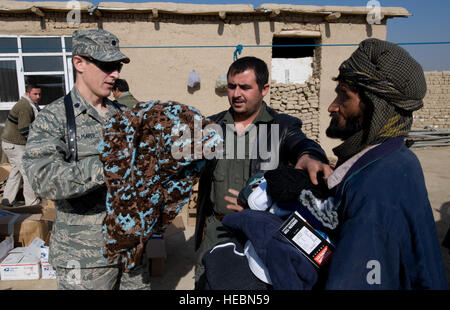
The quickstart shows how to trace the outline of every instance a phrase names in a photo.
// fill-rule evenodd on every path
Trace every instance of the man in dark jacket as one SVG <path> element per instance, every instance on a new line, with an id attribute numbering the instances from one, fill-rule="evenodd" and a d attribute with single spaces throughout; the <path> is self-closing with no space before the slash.
<path id="1" fill-rule="evenodd" d="M 404 49 L 392 43 L 375 39 L 369 39 L 362 41 L 357 50 L 340 66 L 336 90 L 337 96 L 328 109 L 332 118 L 327 133 L 330 138 L 341 138 L 344 142 L 332 151 L 338 156 L 337 169 L 327 178 L 328 188 L 336 188 L 335 205 L 339 215 L 339 229 L 335 237 L 336 248 L 324 281 L 326 289 L 447 289 L 445 273 L 434 221 L 420 164 L 416 156 L 405 146 L 404 137 L 412 126 L 412 112 L 421 108 L 426 91 L 426 84 L 422 68 Z"/>
<path id="2" fill-rule="evenodd" d="M 202 288 L 204 267 L 201 261 L 204 253 L 219 243 L 225 241 L 230 237 L 225 231 L 220 220 L 228 213 L 243 210 L 237 203 L 238 191 L 242 189 L 249 177 L 256 173 L 277 168 L 280 163 L 290 164 L 299 169 L 307 170 L 313 183 L 317 184 L 320 179 L 317 175 L 320 171 L 325 179 L 331 172 L 325 153 L 318 144 L 307 138 L 301 130 L 301 121 L 297 118 L 284 114 L 279 114 L 267 106 L 263 99 L 269 90 L 268 79 L 269 75 L 267 66 L 264 61 L 254 57 L 244 57 L 234 62 L 230 67 L 227 74 L 230 109 L 209 117 L 215 122 L 221 126 L 225 141 L 224 158 L 217 158 L 208 161 L 199 182 L 199 194 L 197 204 L 197 217 L 195 237 L 195 247 L 197 251 L 197 260 L 195 276 L 196 288 Z"/>

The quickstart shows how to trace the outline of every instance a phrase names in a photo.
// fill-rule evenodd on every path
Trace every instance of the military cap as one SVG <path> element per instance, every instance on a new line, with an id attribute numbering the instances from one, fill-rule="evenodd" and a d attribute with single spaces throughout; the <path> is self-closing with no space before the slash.
<path id="1" fill-rule="evenodd" d="M 89 56 L 99 61 L 106 62 L 110 62 L 121 61 L 128 64 L 131 60 L 121 52 L 119 48 L 119 39 L 113 34 L 107 31 L 100 29 L 92 29 L 90 30 L 75 30 L 72 36 L 72 55 L 78 55 Z"/>

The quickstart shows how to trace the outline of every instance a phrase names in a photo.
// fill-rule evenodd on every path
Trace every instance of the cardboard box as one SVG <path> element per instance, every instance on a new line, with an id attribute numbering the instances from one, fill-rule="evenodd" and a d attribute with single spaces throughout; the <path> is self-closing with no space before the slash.
<path id="1" fill-rule="evenodd" d="M 196 225 L 196 216 L 197 214 L 196 209 L 192 208 L 191 208 L 189 209 L 188 210 L 188 215 L 187 222 L 188 226 L 193 227 Z"/>
<path id="2" fill-rule="evenodd" d="M 44 203 L 40 205 L 30 206 L 18 206 L 12 207 L 0 206 L 0 209 L 4 210 L 18 214 L 32 214 L 41 215 L 41 219 L 44 220 L 53 222 L 55 218 L 56 213 L 56 209 L 54 203 L 52 202 L 45 201 Z"/>
<path id="3" fill-rule="evenodd" d="M 4 164 L 0 164 L 0 183 L 2 183 L 6 181 L 9 176 L 11 168 L 10 164 L 8 163 L 2 163 Z"/>
<path id="4" fill-rule="evenodd" d="M 0 264 L 3 260 L 14 247 L 14 238 L 12 234 L 11 236 L 7 236 L 4 240 L 0 242 Z"/>
<path id="5" fill-rule="evenodd" d="M 4 214 L 9 213 L 9 216 L 7 215 L 0 217 L 0 236 L 5 234 L 6 231 L 9 236 L 13 230 L 15 246 L 21 246 L 26 247 L 37 237 L 43 240 L 48 240 L 50 232 L 50 221 L 42 218 L 45 214 L 45 209 L 41 206 L 35 206 L 31 207 L 27 206 L 21 207 L 11 207 L 13 208 L 3 207 L 0 208 L 0 214 Z"/>
<path id="6" fill-rule="evenodd" d="M 5 210 L 0 209 L 0 235 L 5 237 L 14 234 L 14 227 L 16 222 L 19 217 L 19 215 L 15 213 Z"/>
<path id="7" fill-rule="evenodd" d="M 41 263 L 48 263 L 49 249 L 49 247 L 47 246 L 41 246 L 40 249 L 40 259 Z"/>
<path id="8" fill-rule="evenodd" d="M 18 247 L 14 248 L 8 252 L 8 254 L 17 253 L 19 253 L 23 255 L 25 247 Z"/>
<path id="9" fill-rule="evenodd" d="M 24 253 L 10 253 L 2 262 L 0 265 L 0 280 L 35 280 L 40 278 L 41 270 L 40 263 L 39 259 L 34 258 L 22 255 Z"/>
<path id="10" fill-rule="evenodd" d="M 42 209 L 42 219 L 45 220 L 52 222 L 54 222 L 56 215 L 56 206 L 54 201 L 44 199 L 42 205 L 41 203 Z"/>
<path id="11" fill-rule="evenodd" d="M 47 261 L 48 253 L 48 247 L 43 247 L 44 241 L 37 236 L 27 247 L 17 247 L 9 251 L 7 257 L 1 262 L 0 266 L 1 270 L 0 271 L 3 276 L 2 280 L 25 280 L 34 279 L 42 273 L 43 273 L 46 278 L 51 278 L 54 271 L 53 266 L 49 265 Z M 43 264 L 46 266 L 41 267 L 41 257 L 43 257 Z M 40 269 L 37 272 L 36 268 Z"/>
<path id="12" fill-rule="evenodd" d="M 40 252 L 41 272 L 41 278 L 44 279 L 56 279 L 56 270 L 53 265 L 49 264 L 48 260 L 49 252 L 49 247 L 44 245 L 40 247 Z"/>
<path id="13" fill-rule="evenodd" d="M 164 268 L 165 260 L 167 256 L 165 245 L 165 241 L 161 235 L 154 235 L 147 243 L 146 248 L 149 261 L 149 270 L 151 276 L 161 276 L 164 272 Z"/>
<path id="14" fill-rule="evenodd" d="M 56 272 L 55 267 L 47 263 L 42 263 L 41 261 L 41 278 L 44 279 L 56 279 Z"/>
<path id="15" fill-rule="evenodd" d="M 14 234 L 15 240 L 15 244 L 23 246 L 27 246 L 37 237 L 45 240 L 50 232 L 49 225 L 47 221 L 43 221 L 38 215 L 22 215 L 18 222 L 15 226 Z"/>
<path id="16" fill-rule="evenodd" d="M 146 252 L 149 259 L 149 270 L 151 276 L 159 276 L 163 275 L 164 271 L 165 260 L 167 256 L 165 244 L 167 238 L 176 234 L 184 231 L 185 227 L 181 216 L 177 216 L 168 226 L 165 231 L 162 235 L 158 235 L 154 234 L 151 239 L 147 242 L 146 248 Z"/>

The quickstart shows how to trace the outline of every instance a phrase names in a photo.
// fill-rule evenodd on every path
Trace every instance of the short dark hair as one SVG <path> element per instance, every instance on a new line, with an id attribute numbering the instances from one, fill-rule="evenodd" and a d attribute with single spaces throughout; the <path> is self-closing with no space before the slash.
<path id="1" fill-rule="evenodd" d="M 29 93 L 33 88 L 40 89 L 42 88 L 36 84 L 27 84 L 26 87 L 26 92 Z"/>
<path id="2" fill-rule="evenodd" d="M 125 92 L 129 91 L 129 86 L 125 79 L 116 79 L 112 89 L 114 90 L 118 89 L 121 92 Z"/>
<path id="3" fill-rule="evenodd" d="M 262 60 L 258 58 L 251 56 L 240 58 L 233 62 L 230 66 L 227 74 L 227 78 L 243 72 L 250 69 L 254 71 L 256 77 L 256 81 L 259 88 L 261 90 L 263 89 L 264 85 L 268 83 L 269 74 L 267 64 Z"/>

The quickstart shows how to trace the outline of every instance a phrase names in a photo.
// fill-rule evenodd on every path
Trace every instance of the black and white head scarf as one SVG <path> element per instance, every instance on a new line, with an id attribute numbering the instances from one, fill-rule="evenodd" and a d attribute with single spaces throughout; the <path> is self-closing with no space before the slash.
<path id="1" fill-rule="evenodd" d="M 338 156 L 338 164 L 342 163 L 368 146 L 380 143 L 390 138 L 406 135 L 412 126 L 412 112 L 420 109 L 423 105 L 423 101 L 427 88 L 424 74 L 421 65 L 411 57 L 407 51 L 393 43 L 376 39 L 368 39 L 361 42 L 357 50 L 345 61 L 341 65 L 339 69 L 339 75 L 335 80 L 341 81 L 359 89 L 363 103 L 368 106 L 371 116 L 368 123 L 364 125 L 363 129 L 353 135 L 332 151 Z"/>

